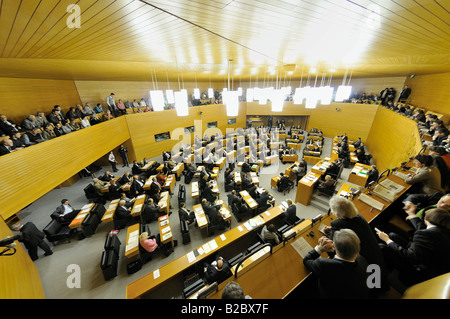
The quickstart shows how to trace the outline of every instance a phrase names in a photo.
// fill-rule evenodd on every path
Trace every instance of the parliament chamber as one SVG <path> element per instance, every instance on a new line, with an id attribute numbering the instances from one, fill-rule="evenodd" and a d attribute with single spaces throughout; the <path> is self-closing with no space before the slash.
<path id="1" fill-rule="evenodd" d="M 242 49 L 241 45 L 221 36 L 213 32 L 214 24 L 182 18 L 188 9 L 179 1 L 168 2 L 119 0 L 101 4 L 90 0 L 81 2 L 81 28 L 65 28 L 71 2 L 51 6 L 52 1 L 32 1 L 21 6 L 13 1 L 2 1 L 0 21 L 10 37 L 1 40 L 0 113 L 17 126 L 21 136 L 31 136 L 32 130 L 24 127 L 28 115 L 43 112 L 48 119 L 57 104 L 68 118 L 70 107 L 100 105 L 101 113 L 87 115 L 88 120 L 100 116 L 100 122 L 0 155 L 0 185 L 4 195 L 0 199 L 0 240 L 17 235 L 12 225 L 31 223 L 44 233 L 54 254 L 32 260 L 22 239 L 14 238 L 15 246 L 3 245 L 0 260 L 0 299 L 220 299 L 228 283 L 238 283 L 246 295 L 254 299 L 319 299 L 317 279 L 303 263 L 305 256 L 318 245 L 326 227 L 339 218 L 329 209 L 329 199 L 335 196 L 348 197 L 373 231 L 397 232 L 407 237 L 413 234 L 412 224 L 404 220 L 403 201 L 420 188 L 406 182 L 406 175 L 415 174 L 414 159 L 417 154 L 429 154 L 436 138 L 430 131 L 429 121 L 441 121 L 448 130 L 449 116 L 448 110 L 450 70 L 419 64 L 410 70 L 402 64 L 373 62 L 352 70 L 342 68 L 332 76 L 322 67 L 323 72 L 308 73 L 301 63 L 283 63 L 275 73 L 271 67 L 255 75 L 250 64 L 237 74 L 239 56 L 236 49 L 212 71 L 198 65 L 172 67 L 181 58 L 177 46 L 148 47 L 130 30 L 137 25 L 146 26 L 139 16 L 148 17 L 149 25 L 160 26 L 165 22 L 149 22 L 165 17 L 173 23 L 187 24 L 184 36 L 196 28 L 206 33 L 202 41 L 218 44 L 224 41 Z M 448 299 L 448 274 L 441 274 L 411 287 L 399 282 L 394 273 L 389 288 L 376 299 Z M 135 200 L 129 205 L 130 221 L 120 227 L 113 217 L 121 200 L 106 187 L 100 192 L 95 191 L 94 180 L 110 170 L 117 182 L 127 172 L 131 172 L 135 160 L 140 170 L 131 174 L 141 179 L 142 191 L 134 192 L 133 180 L 119 185 L 120 192 Z M 327 81 L 336 89 L 344 80 L 352 84 L 353 95 L 342 101 L 335 101 L 312 108 L 295 100 L 295 88 Z M 262 102 L 244 95 L 258 86 L 289 87 L 280 110 L 273 110 L 274 101 Z M 162 110 L 157 110 L 150 91 L 187 90 L 187 114 L 179 115 L 177 107 L 165 96 Z M 342 163 L 331 190 L 323 192 L 316 187 L 326 178 L 328 166 L 342 158 L 339 153 L 343 135 L 347 137 L 351 155 Z M 53 212 L 62 202 L 65 198 L 80 212 L 67 227 L 48 230 L 55 225 Z M 230 272 L 226 279 L 213 283 L 205 279 L 204 264 L 217 264 L 217 255 L 229 261 Z M 159 240 L 156 252 L 147 252 L 139 242 L 144 231 Z M 238 85 L 243 93 L 233 113 L 229 109 L 226 91 L 233 91 Z M 221 226 L 217 227 L 202 202 L 204 197 L 217 208 Z M 262 239 L 262 229 L 275 226 L 278 244 Z M 155 218 L 144 218 L 150 197 L 160 207 Z M 287 222 L 284 218 L 289 199 L 296 208 L 296 222 Z M 247 210 L 245 215 L 229 200 L 232 188 Z M 181 203 L 194 215 L 192 225 L 181 221 Z M 358 139 L 363 142 L 363 149 L 368 156 L 362 161 L 353 145 Z M 381 176 L 369 185 L 368 174 L 374 164 Z M 155 198 L 152 190 L 153 178 L 161 178 L 161 191 Z M 391 198 L 379 190 L 386 185 L 399 188 Z M 388 105 L 381 92 L 390 86 L 395 90 Z M 160 57 L 158 63 L 146 62 L 145 49 Z M 296 175 L 303 159 L 308 163 L 305 175 Z M 129 165 L 125 165 L 119 149 L 126 146 Z M 258 8 L 268 14 L 274 3 L 269 1 Z M 195 10 L 209 5 L 208 1 L 193 1 Z M 291 186 L 282 189 L 278 182 L 285 175 Z M 243 10 L 236 2 L 220 10 Z M 105 40 L 117 37 L 118 52 Z M 204 187 L 202 168 L 207 168 L 207 196 Z M 405 86 L 411 88 L 410 96 L 400 101 Z M 13 136 L 2 130 L 2 144 Z M 111 23 L 111 29 L 98 26 L 98 21 Z M 422 40 L 427 29 L 415 27 Z M 269 195 L 270 201 L 258 202 L 263 193 Z M 199 52 L 210 53 L 196 44 L 193 48 Z M 230 185 L 226 176 L 226 168 L 231 168 Z M 433 15 L 440 16 L 439 8 L 433 7 Z M 130 18 L 126 26 L 117 21 Z M 188 171 L 191 163 L 196 164 L 193 172 Z M 123 109 L 115 106 L 129 102 Z M 163 66 L 164 55 L 170 62 Z M 81 124 L 81 115 L 73 122 Z M 111 154 L 117 163 L 111 166 Z M 215 199 L 209 199 L 209 187 Z M 194 94 L 199 87 L 201 98 Z M 281 7 L 286 15 L 287 3 Z M 449 149 L 443 138 L 442 147 Z M 406 105 L 412 114 L 405 114 Z M 116 105 L 110 105 L 112 95 Z"/>

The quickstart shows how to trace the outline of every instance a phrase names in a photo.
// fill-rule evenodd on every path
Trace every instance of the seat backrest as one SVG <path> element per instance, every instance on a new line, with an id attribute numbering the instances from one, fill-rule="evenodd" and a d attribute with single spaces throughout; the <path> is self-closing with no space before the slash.
<path id="1" fill-rule="evenodd" d="M 54 235 L 58 233 L 62 226 L 57 220 L 53 219 L 43 230 L 44 233 L 48 236 Z"/>

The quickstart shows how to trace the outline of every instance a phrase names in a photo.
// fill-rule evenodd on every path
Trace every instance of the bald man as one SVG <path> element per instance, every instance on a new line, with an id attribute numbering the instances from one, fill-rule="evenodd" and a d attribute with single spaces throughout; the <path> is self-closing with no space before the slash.
<path id="1" fill-rule="evenodd" d="M 219 284 L 231 276 L 231 272 L 229 263 L 220 256 L 216 254 L 216 259 L 210 264 L 209 264 L 205 262 L 204 264 L 204 268 L 205 276 L 207 280 L 210 284 L 216 282 Z"/>

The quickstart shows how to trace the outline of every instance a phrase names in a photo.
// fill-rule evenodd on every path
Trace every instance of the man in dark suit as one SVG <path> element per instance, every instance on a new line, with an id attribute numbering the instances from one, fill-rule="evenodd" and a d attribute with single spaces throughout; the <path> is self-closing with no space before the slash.
<path id="1" fill-rule="evenodd" d="M 14 152 L 13 145 L 13 141 L 10 139 L 3 139 L 0 145 L 0 156 L 8 154 Z"/>
<path id="2" fill-rule="evenodd" d="M 391 269 L 397 268 L 399 271 L 399 278 L 405 285 L 409 286 L 429 279 L 450 272 L 450 231 L 450 214 L 448 210 L 437 208 L 426 210 L 424 221 L 415 215 L 409 216 L 409 220 L 416 230 L 411 241 L 407 243 L 394 233 L 387 234 L 381 231 L 377 233 L 380 239 L 386 243 L 381 246 L 388 266 Z"/>
<path id="3" fill-rule="evenodd" d="M 61 201 L 61 205 L 57 207 L 55 211 L 51 214 L 52 219 L 56 219 L 59 223 L 63 225 L 67 225 L 77 216 L 80 211 L 73 208 L 68 199 L 64 199 L 62 200 Z"/>
<path id="4" fill-rule="evenodd" d="M 240 199 L 239 198 L 236 194 L 236 191 L 234 190 L 232 190 L 230 194 L 227 195 L 228 201 L 228 206 L 231 208 L 233 204 L 239 202 Z"/>
<path id="5" fill-rule="evenodd" d="M 409 86 L 405 85 L 401 92 L 400 91 L 398 102 L 405 102 L 408 98 L 411 92 L 411 88 L 409 88 L 407 87 Z"/>
<path id="6" fill-rule="evenodd" d="M 53 253 L 50 247 L 44 240 L 45 234 L 41 231 L 31 222 L 27 222 L 24 225 L 19 223 L 12 226 L 13 231 L 20 231 L 23 237 L 19 241 L 23 242 L 28 251 L 29 255 L 33 261 L 37 260 L 39 258 L 37 252 L 38 246 L 45 251 L 45 256 L 53 255 Z"/>
<path id="7" fill-rule="evenodd" d="M 126 205 L 126 201 L 124 200 L 120 200 L 117 208 L 113 218 L 116 221 L 127 223 L 132 220 L 133 216 L 131 214 L 131 207 L 127 208 Z"/>
<path id="8" fill-rule="evenodd" d="M 127 171 L 128 172 L 125 172 L 123 176 L 119 179 L 118 184 L 123 185 L 124 185 L 130 182 L 132 177 L 131 176 L 131 172 Z"/>
<path id="9" fill-rule="evenodd" d="M 369 289 L 367 283 L 367 263 L 363 256 L 359 256 L 360 240 L 354 231 L 347 229 L 343 229 L 334 233 L 333 240 L 329 239 L 325 236 L 320 238 L 317 246 L 307 254 L 303 260 L 305 267 L 313 273 L 317 278 L 319 291 L 322 298 L 327 299 L 363 299 L 369 297 Z M 336 252 L 335 258 L 323 258 L 319 256 L 325 252 L 329 253 Z"/>
<path id="10" fill-rule="evenodd" d="M 266 211 L 269 207 L 270 209 L 270 203 L 269 205 L 268 201 L 270 198 L 269 194 L 267 190 L 264 190 L 260 196 L 260 197 L 256 199 L 256 200 L 258 204 L 258 212 L 260 213 Z"/>
<path id="11" fill-rule="evenodd" d="M 195 222 L 195 214 L 188 209 L 187 210 L 186 205 L 183 201 L 180 206 L 181 206 L 179 210 L 179 216 L 180 222 L 182 221 L 186 221 L 188 224 L 189 225 Z"/>
<path id="12" fill-rule="evenodd" d="M 110 182 L 114 177 L 115 176 L 111 174 L 110 171 L 106 171 L 104 175 L 98 178 L 102 181 L 106 182 Z"/>
<path id="13" fill-rule="evenodd" d="M 420 218 L 424 219 L 426 211 L 430 209 L 436 208 L 440 208 L 445 209 L 450 212 L 450 194 L 444 194 L 440 192 L 430 194 L 421 194 L 423 193 L 416 194 L 412 194 L 408 195 L 404 201 L 403 200 L 404 205 L 403 209 L 407 215 L 411 218 L 415 215 Z"/>
<path id="14" fill-rule="evenodd" d="M 144 191 L 143 187 L 145 183 L 144 182 L 140 180 L 139 175 L 135 175 L 134 174 L 132 183 L 130 187 L 130 196 L 134 197 L 140 195 L 144 193 Z"/>
<path id="15" fill-rule="evenodd" d="M 366 183 L 366 187 L 368 186 L 370 182 L 379 180 L 378 179 L 379 175 L 378 168 L 377 170 L 376 165 L 372 165 L 370 170 L 367 175 L 368 175 L 368 177 Z"/>
<path id="16" fill-rule="evenodd" d="M 294 205 L 292 200 L 288 199 L 287 201 L 288 207 L 282 216 L 283 221 L 287 223 L 292 225 L 295 223 L 296 219 L 296 205 Z"/>
<path id="17" fill-rule="evenodd" d="M 219 284 L 228 278 L 232 275 L 230 268 L 231 268 L 228 262 L 220 256 L 217 255 L 215 260 L 211 263 L 204 263 L 204 271 L 206 279 L 210 285 L 211 284 L 215 282 Z"/>
<path id="18" fill-rule="evenodd" d="M 21 129 L 21 127 L 17 125 L 12 121 L 7 119 L 7 116 L 3 114 L 0 114 L 0 131 L 9 136 L 11 136 L 15 133 L 19 132 Z"/>

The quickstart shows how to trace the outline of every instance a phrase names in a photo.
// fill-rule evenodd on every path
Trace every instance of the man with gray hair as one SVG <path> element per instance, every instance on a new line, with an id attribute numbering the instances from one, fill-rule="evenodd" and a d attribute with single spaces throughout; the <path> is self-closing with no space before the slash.
<path id="1" fill-rule="evenodd" d="M 319 239 L 318 245 L 307 254 L 303 260 L 305 267 L 313 273 L 317 278 L 319 291 L 322 298 L 333 299 L 360 299 L 369 297 L 369 289 L 366 281 L 368 276 L 367 271 L 368 265 L 364 257 L 359 256 L 360 245 L 360 241 L 355 232 L 349 229 L 343 229 L 335 232 L 332 240 L 324 236 Z M 320 255 L 325 252 L 329 253 L 336 252 L 334 258 L 324 258 Z"/>
<path id="2" fill-rule="evenodd" d="M 45 256 L 53 255 L 53 253 L 50 247 L 44 240 L 45 234 L 36 227 L 34 223 L 30 222 L 24 223 L 26 224 L 19 223 L 12 226 L 11 229 L 14 231 L 21 231 L 22 238 L 18 240 L 23 242 L 28 251 L 30 258 L 34 261 L 39 258 L 37 252 L 39 247 L 45 251 Z"/>

